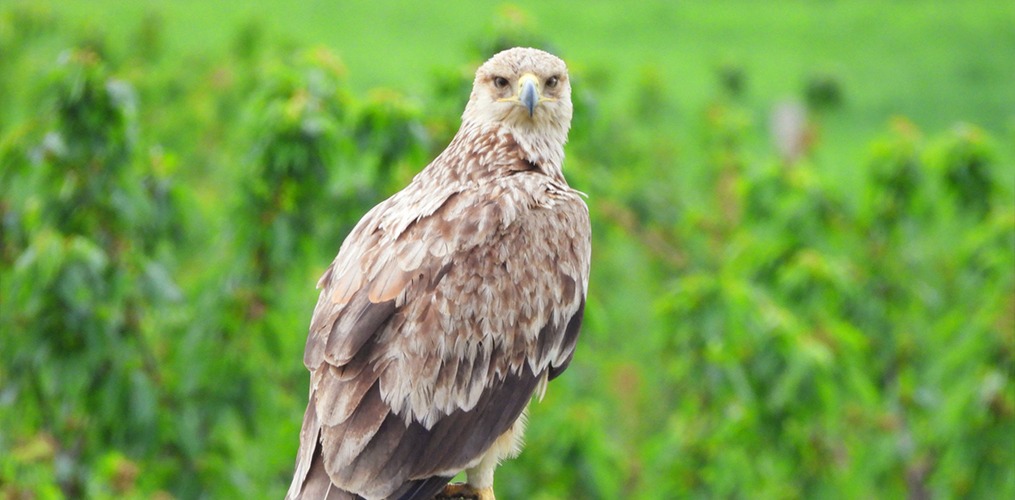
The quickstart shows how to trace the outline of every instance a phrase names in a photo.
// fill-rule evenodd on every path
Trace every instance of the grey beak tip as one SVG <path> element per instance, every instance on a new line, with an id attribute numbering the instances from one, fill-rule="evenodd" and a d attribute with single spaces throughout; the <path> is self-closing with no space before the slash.
<path id="1" fill-rule="evenodd" d="M 526 82 L 520 93 L 520 100 L 529 112 L 531 118 L 534 114 L 535 107 L 538 103 L 537 91 L 536 87 L 532 83 Z"/>

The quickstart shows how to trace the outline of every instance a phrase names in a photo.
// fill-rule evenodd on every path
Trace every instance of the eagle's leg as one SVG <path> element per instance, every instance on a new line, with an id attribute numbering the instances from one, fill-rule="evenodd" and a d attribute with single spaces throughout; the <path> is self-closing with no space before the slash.
<path id="1" fill-rule="evenodd" d="M 443 491 L 434 497 L 434 500 L 495 500 L 493 488 L 491 487 L 480 489 L 476 489 L 465 483 L 454 483 L 446 486 Z"/>
<path id="2" fill-rule="evenodd" d="M 462 498 L 480 500 L 495 500 L 493 486 L 493 478 L 495 469 L 503 459 L 513 458 L 520 454 L 527 415 L 527 408 L 505 433 L 498 437 L 476 465 L 466 470 L 467 479 L 466 483 L 456 483 L 447 485 L 443 492 L 436 496 L 434 500 L 446 500 Z"/>

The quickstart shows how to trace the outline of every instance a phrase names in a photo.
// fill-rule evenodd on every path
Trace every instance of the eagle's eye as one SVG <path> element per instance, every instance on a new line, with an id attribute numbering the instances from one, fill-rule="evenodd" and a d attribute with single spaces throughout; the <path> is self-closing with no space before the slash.
<path id="1" fill-rule="evenodd" d="M 551 77 L 547 79 L 545 83 L 546 87 L 551 88 L 552 88 L 556 87 L 560 79 L 556 76 L 551 76 Z"/>
<path id="2" fill-rule="evenodd" d="M 502 89 L 507 87 L 509 83 L 507 79 L 503 77 L 499 76 L 495 76 L 493 80 L 495 87 Z"/>

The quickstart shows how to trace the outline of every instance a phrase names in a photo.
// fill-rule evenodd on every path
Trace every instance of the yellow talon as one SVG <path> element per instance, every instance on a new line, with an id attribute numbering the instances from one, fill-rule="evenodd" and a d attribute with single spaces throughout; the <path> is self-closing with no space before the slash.
<path id="1" fill-rule="evenodd" d="M 446 485 L 443 491 L 434 497 L 434 500 L 495 500 L 494 491 L 492 487 L 476 489 L 466 483 L 454 483 Z"/>

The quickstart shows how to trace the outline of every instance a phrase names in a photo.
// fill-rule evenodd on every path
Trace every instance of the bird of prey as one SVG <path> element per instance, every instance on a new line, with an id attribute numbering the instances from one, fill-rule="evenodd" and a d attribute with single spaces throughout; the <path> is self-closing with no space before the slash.
<path id="1" fill-rule="evenodd" d="M 579 192 L 569 187 L 561 171 L 572 114 L 571 89 L 565 62 L 547 52 L 529 48 L 514 48 L 496 54 L 478 69 L 460 129 L 447 148 L 403 189 L 369 211 L 352 230 L 318 284 L 321 291 L 311 322 L 304 358 L 311 375 L 309 399 L 302 426 L 295 474 L 286 498 L 430 499 L 436 496 L 493 499 L 493 471 L 500 461 L 518 454 L 525 423 L 525 409 L 534 395 L 541 397 L 548 381 L 560 375 L 571 362 L 583 317 L 591 257 L 589 211 Z M 461 470 L 467 473 L 467 483 L 447 485 Z"/>

